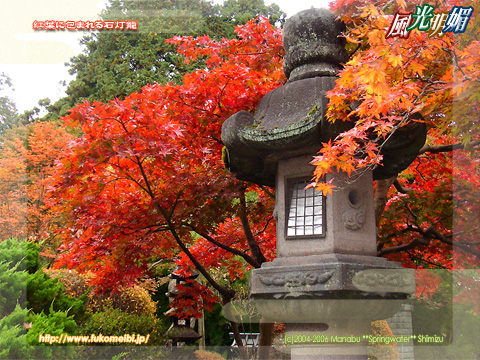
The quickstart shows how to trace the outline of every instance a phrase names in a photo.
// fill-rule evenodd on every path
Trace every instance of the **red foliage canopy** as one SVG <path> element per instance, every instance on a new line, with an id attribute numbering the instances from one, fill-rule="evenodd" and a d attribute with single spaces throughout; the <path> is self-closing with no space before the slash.
<path id="1" fill-rule="evenodd" d="M 237 29 L 238 39 L 215 41 L 208 38 L 175 37 L 171 41 L 188 60 L 203 58 L 206 67 L 185 76 L 182 85 L 169 84 L 148 86 L 122 100 L 114 100 L 106 104 L 97 102 L 79 104 L 64 120 L 66 126 L 79 128 L 83 135 L 75 140 L 58 163 L 49 190 L 49 205 L 64 217 L 65 226 L 60 230 L 63 241 L 56 266 L 74 267 L 81 271 L 91 270 L 96 274 L 93 284 L 102 289 L 130 285 L 147 272 L 150 262 L 160 258 L 173 258 L 182 249 L 189 260 L 205 269 L 228 261 L 237 270 L 239 264 L 231 258 L 238 255 L 257 267 L 259 259 L 254 252 L 260 248 L 270 254 L 274 254 L 274 244 L 270 238 L 263 240 L 268 219 L 259 215 L 271 210 L 272 200 L 262 203 L 256 199 L 264 196 L 258 187 L 249 188 L 228 174 L 222 166 L 220 132 L 222 121 L 239 110 L 253 110 L 263 95 L 284 82 L 281 66 L 282 49 L 280 31 L 273 29 L 266 19 L 258 18 Z M 255 217 L 253 230 L 259 232 L 260 246 L 239 239 L 250 236 L 238 231 L 239 216 L 247 220 L 246 228 L 249 232 L 248 216 Z M 245 193 L 257 194 L 252 201 L 245 200 Z M 223 242 L 223 248 L 213 247 L 212 242 Z M 199 239 L 203 239 L 196 248 L 187 249 Z"/>

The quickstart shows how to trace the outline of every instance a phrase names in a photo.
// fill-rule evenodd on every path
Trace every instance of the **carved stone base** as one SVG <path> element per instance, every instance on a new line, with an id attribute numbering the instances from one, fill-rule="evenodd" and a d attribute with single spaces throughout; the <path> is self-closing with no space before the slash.
<path id="1" fill-rule="evenodd" d="M 370 321 L 389 318 L 394 315 L 408 296 L 415 291 L 414 270 L 401 268 L 400 264 L 376 257 L 355 255 L 329 254 L 284 258 L 278 258 L 269 263 L 264 263 L 260 269 L 253 269 L 250 280 L 250 298 L 265 321 L 287 323 L 285 338 L 291 352 L 292 359 L 367 359 L 368 338 L 363 337 L 370 335 Z"/>
<path id="2" fill-rule="evenodd" d="M 250 280 L 250 298 L 256 300 L 302 299 L 309 300 L 327 299 L 344 300 L 403 299 L 415 291 L 415 283 L 413 270 L 401 268 L 400 263 L 390 262 L 383 258 L 357 255 L 327 254 L 302 257 L 276 258 L 270 263 L 264 263 L 260 269 L 253 270 Z"/>

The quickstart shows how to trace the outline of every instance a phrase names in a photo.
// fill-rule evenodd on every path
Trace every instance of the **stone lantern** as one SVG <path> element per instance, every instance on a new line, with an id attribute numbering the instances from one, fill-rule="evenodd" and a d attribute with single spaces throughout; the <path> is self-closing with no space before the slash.
<path id="1" fill-rule="evenodd" d="M 292 358 L 366 359 L 366 340 L 361 337 L 370 334 L 370 322 L 392 316 L 405 298 L 414 291 L 415 282 L 412 273 L 398 264 L 376 256 L 376 231 L 373 198 L 373 180 L 388 178 L 405 169 L 415 158 L 425 141 L 426 131 L 424 124 L 418 123 L 400 128 L 382 148 L 384 165 L 372 171 L 365 171 L 353 177 L 340 173 L 332 175 L 336 190 L 328 196 L 305 186 L 312 180 L 314 167 L 310 163 L 323 144 L 347 129 L 353 124 L 339 121 L 333 124 L 325 120 L 327 101 L 325 93 L 332 88 L 342 62 L 347 60 L 344 38 L 339 36 L 345 28 L 328 9 L 309 9 L 301 12 L 288 19 L 283 30 L 283 41 L 285 49 L 284 68 L 288 81 L 285 85 L 270 92 L 262 99 L 253 115 L 243 111 L 235 114 L 225 121 L 222 128 L 222 139 L 226 148 L 226 168 L 239 179 L 274 187 L 276 195 L 275 216 L 277 223 L 277 258 L 252 271 L 249 294 L 265 321 L 287 322 L 287 338 L 292 340 Z"/>
<path id="2" fill-rule="evenodd" d="M 202 337 L 193 329 L 194 323 L 194 319 L 187 320 L 174 317 L 172 324 L 165 334 L 172 340 L 174 346 L 179 346 L 185 344 L 191 344 Z M 174 271 L 169 276 L 171 279 L 168 286 L 168 291 L 166 295 L 171 303 L 179 294 L 177 285 L 182 284 L 188 287 L 187 281 L 195 280 L 199 275 L 195 273 L 189 276 L 183 276 Z M 171 309 L 163 314 L 167 316 L 175 310 Z"/>

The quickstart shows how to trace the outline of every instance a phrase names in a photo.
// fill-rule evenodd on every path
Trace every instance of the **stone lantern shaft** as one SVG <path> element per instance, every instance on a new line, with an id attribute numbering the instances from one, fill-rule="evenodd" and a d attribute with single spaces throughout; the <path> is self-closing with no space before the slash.
<path id="1" fill-rule="evenodd" d="M 371 171 L 367 171 L 356 178 L 349 178 L 345 175 L 335 174 L 334 181 L 336 188 L 331 195 L 325 197 L 322 193 L 313 188 L 305 189 L 313 175 L 311 156 L 303 156 L 279 161 L 276 184 L 276 205 L 275 212 L 277 223 L 277 258 L 317 255 L 332 253 L 342 254 L 376 256 L 376 233 L 373 197 L 373 183 Z"/>

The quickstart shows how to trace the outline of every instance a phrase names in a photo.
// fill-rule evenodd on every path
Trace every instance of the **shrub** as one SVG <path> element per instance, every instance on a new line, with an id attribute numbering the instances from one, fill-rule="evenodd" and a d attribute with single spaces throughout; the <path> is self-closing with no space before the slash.
<path id="1" fill-rule="evenodd" d="M 34 273 L 42 267 L 39 255 L 39 246 L 38 244 L 27 241 L 25 241 L 26 253 L 27 254 L 26 269 L 29 274 L 33 274 Z"/>
<path id="2" fill-rule="evenodd" d="M 52 307 L 49 310 L 49 316 L 42 312 L 39 314 L 33 314 L 27 317 L 27 323 L 31 323 L 32 327 L 27 334 L 27 340 L 30 345 L 34 345 L 35 356 L 31 358 L 39 358 L 38 353 L 48 353 L 48 358 L 61 358 L 63 359 L 72 357 L 75 353 L 75 349 L 71 346 L 65 346 L 68 345 L 76 345 L 75 343 L 69 344 L 61 344 L 40 342 L 39 335 L 45 336 L 47 333 L 51 336 L 72 335 L 78 334 L 77 332 L 78 326 L 72 315 L 68 316 L 67 311 L 54 311 Z"/>
<path id="3" fill-rule="evenodd" d="M 43 335 L 48 334 L 52 336 L 59 336 L 62 334 L 72 335 L 77 333 L 78 326 L 71 314 L 70 317 L 66 311 L 54 311 L 51 306 L 48 317 L 43 311 L 38 314 L 33 314 L 27 317 L 27 323 L 31 323 L 32 327 L 28 332 L 27 337 L 30 344 L 35 345 L 46 344 L 39 341 L 39 335 Z"/>
<path id="4" fill-rule="evenodd" d="M 0 243 L 0 358 L 17 359 L 56 358 L 63 358 L 74 353 L 71 347 L 32 346 L 32 344 L 39 345 L 39 334 L 59 335 L 63 333 L 73 334 L 77 330 L 77 325 L 72 315 L 68 316 L 67 312 L 73 313 L 78 316 L 84 314 L 84 299 L 74 299 L 65 295 L 63 286 L 42 272 L 39 258 L 38 245 L 27 242 L 11 239 Z M 26 298 L 32 309 L 25 308 Z M 33 309 L 37 314 L 33 313 Z"/>
<path id="5" fill-rule="evenodd" d="M 26 266 L 27 246 L 25 241 L 21 241 L 14 239 L 8 239 L 0 243 L 0 261 L 3 261 L 7 263 L 14 263 L 12 264 L 22 263 L 23 268 L 19 270 L 26 270 Z"/>
<path id="6" fill-rule="evenodd" d="M 39 257 L 39 245 L 25 240 L 7 239 L 7 240 L 0 242 L 0 261 L 10 262 L 14 264 L 21 263 L 22 268 L 19 270 L 25 270 L 29 273 L 33 273 L 41 268 L 41 263 Z"/>
<path id="7" fill-rule="evenodd" d="M 27 295 L 28 307 L 36 313 L 46 312 L 47 316 L 51 308 L 55 311 L 65 311 L 70 310 L 78 317 L 82 317 L 85 312 L 85 308 L 84 304 L 86 300 L 86 296 L 77 299 L 66 295 L 64 286 L 55 279 L 51 278 L 41 270 L 38 270 L 34 273 L 29 275 L 27 281 Z"/>
<path id="8" fill-rule="evenodd" d="M 0 359 L 22 359 L 33 358 L 32 350 L 27 341 L 27 331 L 23 324 L 25 323 L 27 316 L 27 310 L 20 307 L 18 304 L 10 314 L 0 319 Z"/>
<path id="9" fill-rule="evenodd" d="M 57 279 L 53 279 L 41 270 L 38 270 L 34 273 L 29 275 L 27 279 L 27 307 L 38 314 L 44 312 L 47 316 L 51 310 L 56 311 L 64 311 L 74 315 L 76 320 L 80 321 L 84 319 L 86 310 L 85 305 L 87 298 L 86 293 L 79 298 L 69 297 L 65 292 L 65 287 Z"/>
<path id="10" fill-rule="evenodd" d="M 230 329 L 230 324 L 228 320 L 223 316 L 222 311 L 222 306 L 219 304 L 215 304 L 212 312 L 204 311 L 205 321 L 205 340 L 207 346 L 230 346 L 232 342 L 229 335 Z"/>
<path id="11" fill-rule="evenodd" d="M 86 307 L 88 313 L 102 312 L 109 308 L 114 308 L 130 314 L 155 316 L 156 310 L 156 304 L 151 297 L 145 286 L 137 285 L 133 287 L 122 289 L 120 292 L 111 294 L 96 294 L 92 291 L 88 293 Z M 91 278 L 90 273 L 80 274 L 73 270 L 58 269 L 60 270 L 47 270 L 46 272 L 51 277 L 61 282 L 65 288 L 65 292 L 70 296 L 79 297 L 89 290 L 88 282 Z"/>
<path id="12" fill-rule="evenodd" d="M 25 302 L 26 289 L 25 285 L 27 277 L 27 271 L 18 270 L 21 268 L 21 263 L 12 264 L 11 262 L 0 261 L 0 317 L 8 314 L 12 312 L 19 301 L 23 306 Z"/>
<path id="13" fill-rule="evenodd" d="M 0 317 L 10 314 L 15 308 L 18 302 L 19 303 L 24 306 L 25 302 L 27 273 L 26 268 L 26 247 L 25 242 L 19 242 L 13 239 L 9 239 L 0 243 Z"/>
<path id="14" fill-rule="evenodd" d="M 106 294 L 89 294 L 88 311 L 91 312 L 99 312 L 104 311 L 109 308 L 113 308 L 118 309 L 128 314 L 143 315 L 154 317 L 156 312 L 156 304 L 152 299 L 148 291 L 139 285 L 135 285 L 134 287 L 122 289 L 120 292 L 108 295 Z"/>
<path id="15" fill-rule="evenodd" d="M 83 334 L 93 334 L 97 335 L 101 334 L 105 336 L 119 336 L 136 334 L 145 336 L 149 335 L 149 339 L 147 345 L 162 345 L 166 342 L 163 336 L 163 329 L 157 318 L 147 315 L 138 315 L 132 314 L 110 307 L 101 312 L 94 313 L 79 331 Z M 112 344 L 104 344 L 107 345 L 114 345 Z"/>
<path id="16" fill-rule="evenodd" d="M 46 269 L 45 272 L 47 274 L 53 279 L 58 279 L 58 281 L 62 283 L 65 288 L 65 292 L 68 296 L 77 298 L 88 292 L 89 288 L 88 283 L 91 277 L 89 274 L 78 274 L 76 270 L 62 269 Z"/>
<path id="17" fill-rule="evenodd" d="M 28 316 L 28 309 L 23 309 L 18 304 L 12 313 L 0 319 L 0 359 L 32 359 L 67 358 L 75 353 L 73 348 L 64 346 L 58 347 L 53 347 L 49 344 L 43 344 L 39 343 L 39 335 L 49 334 L 53 336 L 63 333 L 74 334 L 77 328 L 77 325 L 71 316 L 69 317 L 66 312 L 55 312 L 52 310 L 49 316 L 42 313 Z"/>
<path id="18" fill-rule="evenodd" d="M 74 313 L 77 319 L 81 318 L 85 312 L 84 304 L 86 300 L 86 296 L 82 297 L 78 299 L 69 297 L 65 293 L 65 289 L 63 285 L 56 280 L 52 279 L 41 270 L 41 264 L 39 258 L 39 245 L 24 240 L 20 241 L 13 239 L 9 239 L 0 243 L 0 316 L 5 316 L 13 311 L 17 303 L 25 307 L 25 299 L 28 308 L 37 313 L 44 312 L 47 316 L 53 303 L 53 311 L 65 311 L 69 310 Z"/>

